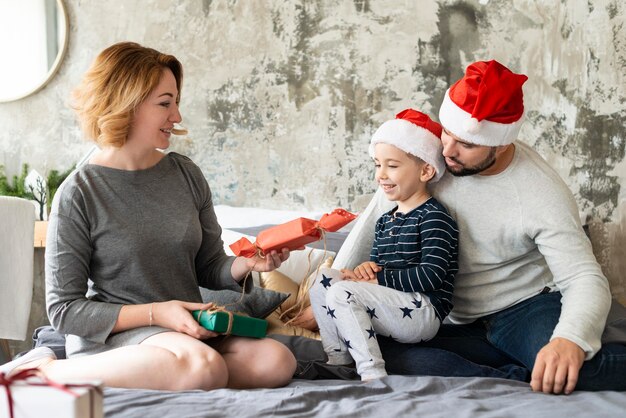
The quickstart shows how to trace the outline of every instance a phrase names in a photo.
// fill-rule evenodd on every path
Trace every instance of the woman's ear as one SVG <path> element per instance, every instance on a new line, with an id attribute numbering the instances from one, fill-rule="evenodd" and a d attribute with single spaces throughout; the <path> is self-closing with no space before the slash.
<path id="1" fill-rule="evenodd" d="M 435 168 L 431 165 L 427 163 L 424 163 L 421 168 L 420 173 L 420 180 L 425 183 L 426 182 L 430 181 L 435 176 L 436 172 Z"/>

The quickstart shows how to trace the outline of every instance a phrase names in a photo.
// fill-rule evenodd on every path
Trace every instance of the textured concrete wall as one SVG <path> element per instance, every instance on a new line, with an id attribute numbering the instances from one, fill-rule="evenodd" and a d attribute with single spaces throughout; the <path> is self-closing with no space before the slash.
<path id="1" fill-rule="evenodd" d="M 436 114 L 447 86 L 460 77 L 465 66 L 473 60 L 494 58 L 531 78 L 524 87 L 528 117 L 520 138 L 532 145 L 559 171 L 577 197 L 581 212 L 590 219 L 597 251 L 618 292 L 624 293 L 624 281 L 616 276 L 626 270 L 625 126 L 622 121 L 626 115 L 626 6 L 620 0 L 469 0 L 465 1 L 429 0 L 309 0 L 305 1 L 199 0 L 182 2 L 161 0 L 95 2 L 67 0 L 71 23 L 69 53 L 59 73 L 47 88 L 33 96 L 13 103 L 0 104 L 0 163 L 15 171 L 23 161 L 39 169 L 66 168 L 90 147 L 83 143 L 72 112 L 65 105 L 69 93 L 98 51 L 118 40 L 133 40 L 177 55 L 185 65 L 186 75 L 181 108 L 189 135 L 176 141 L 172 149 L 190 155 L 203 169 L 219 203 L 279 208 L 327 210 L 338 205 L 360 209 L 374 188 L 372 165 L 367 158 L 367 143 L 375 127 L 409 105 Z"/>

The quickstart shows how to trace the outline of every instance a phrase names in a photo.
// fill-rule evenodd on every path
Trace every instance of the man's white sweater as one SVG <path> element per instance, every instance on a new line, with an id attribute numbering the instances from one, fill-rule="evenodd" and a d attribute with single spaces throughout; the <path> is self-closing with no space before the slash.
<path id="1" fill-rule="evenodd" d="M 601 348 L 600 338 L 603 331 L 611 300 L 608 282 L 593 254 L 590 242 L 582 228 L 576 203 L 571 192 L 563 181 L 541 156 L 524 143 L 516 142 L 514 159 L 502 173 L 490 176 L 477 175 L 462 177 L 454 177 L 448 173 L 432 187 L 434 195 L 447 207 L 459 225 L 459 270 L 455 282 L 454 307 L 450 316 L 451 322 L 462 323 L 508 308 L 541 292 L 544 287 L 561 290 L 563 296 L 561 317 L 552 337 L 562 337 L 577 343 L 590 358 Z"/>

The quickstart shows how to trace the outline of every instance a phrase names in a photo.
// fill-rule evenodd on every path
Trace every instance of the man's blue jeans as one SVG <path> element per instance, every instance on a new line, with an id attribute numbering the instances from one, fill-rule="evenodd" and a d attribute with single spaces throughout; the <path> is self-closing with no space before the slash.
<path id="1" fill-rule="evenodd" d="M 393 374 L 455 376 L 486 376 L 528 381 L 538 352 L 544 346 L 548 343 L 559 318 L 561 310 L 561 294 L 557 292 L 540 294 L 501 312 L 484 317 L 469 325 L 443 325 L 435 338 L 427 342 L 419 344 L 401 344 L 385 338 L 378 338 L 388 372 Z M 606 344 L 591 360 L 585 361 L 580 371 L 576 390 L 626 390 L 626 346 L 619 344 Z"/>

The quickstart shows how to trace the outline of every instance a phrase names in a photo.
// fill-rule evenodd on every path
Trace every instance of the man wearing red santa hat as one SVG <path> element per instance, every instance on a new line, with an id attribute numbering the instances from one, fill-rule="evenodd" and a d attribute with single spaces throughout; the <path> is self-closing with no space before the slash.
<path id="1" fill-rule="evenodd" d="M 442 326 L 437 336 L 427 343 L 418 345 L 400 344 L 394 341 L 379 341 L 389 373 L 471 375 L 477 364 L 500 368 L 510 364 L 525 367 L 530 373 L 530 385 L 533 390 L 549 393 L 571 393 L 574 389 L 591 390 L 626 390 L 626 345 L 618 343 L 603 344 L 601 338 L 611 303 L 609 285 L 595 258 L 589 241 L 582 228 L 575 199 L 559 175 L 529 146 L 517 140 L 524 115 L 522 86 L 527 79 L 526 75 L 516 74 L 495 60 L 470 64 L 465 75 L 447 91 L 438 116 L 443 127 L 442 140 L 447 172 L 432 188 L 433 195 L 449 209 L 459 226 L 459 270 L 456 276 L 452 310 L 447 324 Z M 376 217 L 378 208 L 385 209 L 381 196 L 377 196 L 364 213 Z M 467 367 L 459 364 L 457 354 L 466 361 Z M 367 243 L 366 237 L 351 237 L 357 241 Z M 445 370 L 447 358 L 455 369 Z M 338 254 L 337 261 L 351 264 Z M 428 357 L 438 352 L 436 362 Z M 434 362 L 439 366 L 434 372 L 431 367 Z"/>

